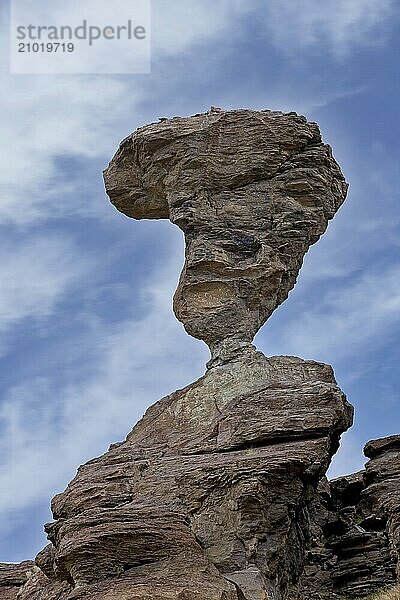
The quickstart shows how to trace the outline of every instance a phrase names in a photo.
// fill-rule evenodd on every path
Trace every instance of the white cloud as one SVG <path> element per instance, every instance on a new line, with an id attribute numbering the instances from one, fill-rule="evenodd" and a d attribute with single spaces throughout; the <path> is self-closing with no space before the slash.
<path id="1" fill-rule="evenodd" d="M 3 73 L 1 77 L 0 100 L 2 107 L 2 127 L 3 131 L 0 158 L 2 165 L 0 184 L 3 191 L 0 206 L 0 222 L 26 225 L 49 216 L 67 214 L 74 209 L 63 201 L 63 189 L 55 191 L 50 184 L 55 173 L 55 158 L 62 155 L 72 155 L 88 159 L 109 155 L 116 145 L 118 137 L 118 123 L 121 119 L 121 114 L 125 113 L 125 119 L 130 114 L 139 93 L 128 92 L 128 84 L 114 79 L 93 78 L 37 76 L 11 76 Z M 87 209 L 84 198 L 78 198 L 79 187 L 76 191 L 76 204 L 84 214 Z"/>
<path id="2" fill-rule="evenodd" d="M 152 5 L 152 17 L 154 26 L 153 41 L 156 59 L 159 55 L 174 55 L 182 53 L 199 43 L 205 43 L 211 40 L 217 41 L 218 36 L 224 37 L 231 32 L 237 17 L 251 9 L 250 5 L 242 0 L 220 0 L 216 2 L 212 0 L 176 0 L 172 3 L 168 0 L 155 0 Z"/>
<path id="3" fill-rule="evenodd" d="M 217 2 L 210 0 L 176 0 L 173 4 L 165 0 L 158 0 L 153 3 L 154 43 L 158 51 L 169 54 L 174 54 L 188 50 L 191 46 L 212 39 L 218 42 L 218 35 L 224 43 L 228 37 L 233 43 L 245 17 L 251 15 L 260 21 L 264 20 L 268 34 L 267 40 L 285 53 L 313 48 L 329 51 L 339 57 L 343 57 L 357 46 L 372 46 L 385 41 L 385 36 L 397 11 L 394 0 L 347 0 L 264 0 L 221 0 Z"/>
<path id="4" fill-rule="evenodd" d="M 25 319 L 46 319 L 54 310 L 57 303 L 88 268 L 89 261 L 83 257 L 78 261 L 75 247 L 67 240 L 58 240 L 53 237 L 41 237 L 24 238 L 20 241 L 14 240 L 12 245 L 3 242 L 0 247 L 0 252 L 2 259 L 0 263 L 0 278 L 2 285 L 0 292 L 0 351 L 4 349 L 9 334 L 13 327 Z"/>
<path id="5" fill-rule="evenodd" d="M 372 47 L 384 41 L 392 20 L 396 14 L 396 6 L 394 0 L 383 0 L 379 2 L 375 0 L 321 0 L 269 0 L 265 5 L 266 26 L 271 38 L 272 43 L 284 52 L 294 52 L 301 50 L 313 49 L 319 51 L 328 50 L 341 59 L 357 46 Z"/>
<path id="6" fill-rule="evenodd" d="M 284 347 L 286 352 L 307 358 L 335 363 L 359 352 L 367 352 L 380 347 L 386 342 L 386 337 L 392 333 L 400 322 L 400 267 L 396 265 L 384 268 L 379 271 L 359 274 L 347 279 L 338 279 L 334 287 L 324 290 L 323 280 L 315 282 L 312 295 L 312 302 L 303 303 L 296 315 L 285 322 L 279 330 L 279 340 L 275 342 L 280 348 Z M 269 354 L 274 344 L 273 340 L 269 340 Z M 263 345 L 264 332 L 259 338 L 261 348 Z"/>

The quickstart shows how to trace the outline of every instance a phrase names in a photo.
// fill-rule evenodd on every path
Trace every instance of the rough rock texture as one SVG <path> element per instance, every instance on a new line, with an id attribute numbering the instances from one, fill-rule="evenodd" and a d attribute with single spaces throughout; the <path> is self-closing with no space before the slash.
<path id="1" fill-rule="evenodd" d="M 29 571 L 34 567 L 34 563 L 31 561 L 26 561 L 19 564 L 0 563 L 0 598 L 3 600 L 14 600 L 19 590 L 27 581 Z"/>
<path id="2" fill-rule="evenodd" d="M 301 573 L 307 529 L 307 508 L 338 444 L 339 435 L 352 423 L 352 409 L 336 384 L 330 366 L 290 357 L 267 358 L 259 352 L 249 350 L 245 355 L 228 364 L 211 368 L 204 377 L 185 389 L 174 393 L 151 407 L 122 444 L 116 444 L 103 456 L 83 466 L 65 492 L 54 498 L 52 508 L 56 521 L 45 527 L 52 543 L 37 560 L 48 577 L 48 592 L 35 596 L 27 587 L 19 598 L 105 598 L 161 598 L 233 600 L 280 599 Z M 62 579 L 74 585 L 60 596 L 55 595 L 50 579 Z"/>
<path id="3" fill-rule="evenodd" d="M 271 600 L 314 597 L 334 598 L 337 592 L 369 591 L 365 566 L 372 560 L 378 567 L 375 584 L 393 580 L 399 545 L 397 472 L 392 460 L 398 453 L 397 439 L 369 444 L 371 460 L 365 473 L 329 484 L 323 479 L 342 432 L 351 425 L 353 413 L 329 366 L 292 357 L 265 357 L 250 344 L 256 332 L 292 289 L 306 251 L 317 240 L 345 198 L 347 186 L 328 146 L 322 143 L 317 125 L 293 113 L 211 110 L 205 114 L 169 120 L 146 126 L 124 140 L 105 173 L 106 188 L 117 209 L 134 218 L 168 218 L 185 232 L 186 260 L 174 301 L 175 312 L 189 333 L 207 342 L 213 357 L 203 378 L 153 405 L 123 443 L 113 445 L 107 453 L 80 468 L 74 480 L 52 503 L 54 522 L 45 526 L 50 543 L 36 558 L 26 580 L 6 579 L 2 597 L 23 600 Z"/>
<path id="4" fill-rule="evenodd" d="M 320 487 L 320 493 L 310 508 L 310 517 L 312 534 L 308 548 L 305 569 L 300 584 L 291 597 L 307 600 L 317 598 L 332 600 L 344 597 L 362 597 L 395 584 L 399 569 L 400 547 L 400 435 L 369 442 L 365 448 L 365 453 L 370 459 L 364 471 L 337 479 Z"/>
<path id="5" fill-rule="evenodd" d="M 104 174 L 107 191 L 113 204 L 123 213 L 136 219 L 168 218 L 184 231 L 186 244 L 186 259 L 174 300 L 175 314 L 192 336 L 204 340 L 210 347 L 214 359 L 222 358 L 251 341 L 255 334 L 279 304 L 283 302 L 294 285 L 305 254 L 311 244 L 316 242 L 346 197 L 347 185 L 328 145 L 322 143 L 318 126 L 295 113 L 242 110 L 229 111 L 211 110 L 207 113 L 187 118 L 176 118 L 143 127 L 124 140 Z"/>

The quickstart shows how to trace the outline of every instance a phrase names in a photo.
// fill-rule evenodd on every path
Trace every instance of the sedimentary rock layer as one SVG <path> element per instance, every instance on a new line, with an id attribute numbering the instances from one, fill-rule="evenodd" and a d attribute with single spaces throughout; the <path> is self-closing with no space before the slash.
<path id="1" fill-rule="evenodd" d="M 111 599 L 121 598 L 254 600 L 264 598 L 280 599 L 302 571 L 308 507 L 316 494 L 316 488 L 338 446 L 339 435 L 351 425 L 352 409 L 335 382 L 331 368 L 325 365 L 290 357 L 267 358 L 259 352 L 248 350 L 246 355 L 228 364 L 212 368 L 197 382 L 165 398 L 150 408 L 123 443 L 114 445 L 107 454 L 83 466 L 65 492 L 54 498 L 52 505 L 55 522 L 45 526 L 52 544 L 38 557 L 37 563 L 47 576 L 20 593 L 20 599 L 86 598 Z M 46 581 L 47 591 L 35 596 Z M 62 580 L 68 588 L 59 595 Z"/>
<path id="2" fill-rule="evenodd" d="M 0 596 L 1 600 L 13 600 L 15 599 L 20 588 L 26 583 L 29 573 L 34 566 L 33 561 L 26 561 L 20 564 L 0 563 Z"/>
<path id="3" fill-rule="evenodd" d="M 283 302 L 294 285 L 305 254 L 310 246 L 318 240 L 346 196 L 347 185 L 328 145 L 324 144 L 317 125 L 294 113 L 242 110 L 226 111 L 212 109 L 207 113 L 187 118 L 176 118 L 143 127 L 124 140 L 104 174 L 106 188 L 112 202 L 121 212 L 136 219 L 153 219 L 168 218 L 184 231 L 186 244 L 186 259 L 174 300 L 174 312 L 189 334 L 206 342 L 216 360 L 252 341 L 254 335 L 278 305 Z"/>
<path id="4" fill-rule="evenodd" d="M 369 442 L 365 448 L 365 455 L 370 458 L 364 471 L 337 479 L 320 487 L 320 493 L 310 508 L 311 536 L 306 556 L 306 564 L 300 587 L 294 592 L 292 597 L 307 600 L 315 599 L 317 592 L 322 600 L 338 600 L 343 597 L 362 597 L 395 584 L 399 572 L 400 544 L 400 435 Z"/>

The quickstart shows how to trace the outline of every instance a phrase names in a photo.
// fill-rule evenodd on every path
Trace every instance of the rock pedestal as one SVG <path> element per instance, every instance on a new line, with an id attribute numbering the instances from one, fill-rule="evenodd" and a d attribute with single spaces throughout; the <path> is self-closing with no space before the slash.
<path id="1" fill-rule="evenodd" d="M 352 409 L 336 384 L 331 368 L 325 365 L 290 357 L 267 358 L 254 350 L 239 359 L 210 369 L 202 379 L 153 405 L 122 444 L 115 445 L 103 456 L 81 467 L 65 492 L 54 498 L 52 505 L 55 522 L 45 527 L 52 543 L 36 560 L 50 582 L 55 580 L 56 596 L 50 585 L 40 598 L 157 599 L 236 600 L 281 599 L 302 571 L 307 531 L 308 507 L 338 445 L 339 436 L 352 422 Z M 30 589 L 19 594 L 21 599 L 36 598 Z M 63 580 L 71 586 L 59 596 L 59 584 Z"/>
<path id="2" fill-rule="evenodd" d="M 142 128 L 124 140 L 105 173 L 106 190 L 116 208 L 133 218 L 168 218 L 184 231 L 186 246 L 185 263 L 174 299 L 174 312 L 190 334 L 208 343 L 212 355 L 204 377 L 154 404 L 122 443 L 112 445 L 107 453 L 80 468 L 72 483 L 52 501 L 54 521 L 45 527 L 50 543 L 36 558 L 35 565 L 6 567 L 0 573 L 0 598 L 27 600 L 265 600 L 305 597 L 302 591 L 322 584 L 329 594 L 344 589 L 366 591 L 366 587 L 352 581 L 352 561 L 346 563 L 344 544 L 358 544 L 382 565 L 379 583 L 393 576 L 399 546 L 398 495 L 391 479 L 391 465 L 383 457 L 397 452 L 397 441 L 368 446 L 372 459 L 365 475 L 329 484 L 323 479 L 342 433 L 351 425 L 353 413 L 329 366 L 293 357 L 265 357 L 252 346 L 253 336 L 293 288 L 307 248 L 317 241 L 346 197 L 347 185 L 329 147 L 322 142 L 317 125 L 293 113 L 242 110 L 226 111 L 212 109 L 204 115 L 166 120 Z M 374 532 L 379 521 L 379 535 L 356 537 L 353 525 L 357 520 L 357 526 Z M 349 490 L 356 491 L 356 503 L 349 505 Z M 390 566 L 383 566 L 382 557 L 390 557 Z"/>

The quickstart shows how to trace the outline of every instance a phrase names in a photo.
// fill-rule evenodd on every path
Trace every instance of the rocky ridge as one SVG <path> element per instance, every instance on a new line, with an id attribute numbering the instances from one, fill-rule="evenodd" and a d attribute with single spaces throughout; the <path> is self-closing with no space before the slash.
<path id="1" fill-rule="evenodd" d="M 305 568 L 299 584 L 293 594 L 292 598 L 338 600 L 344 596 L 351 598 L 367 596 L 377 591 L 396 584 L 399 574 L 400 558 L 400 435 L 369 442 L 363 451 L 369 459 L 363 471 L 328 482 L 323 480 L 310 512 L 311 534 L 306 554 Z"/>
<path id="2" fill-rule="evenodd" d="M 132 218 L 168 218 L 184 231 L 186 246 L 185 263 L 174 300 L 174 311 L 189 333 L 208 343 L 212 355 L 204 377 L 154 404 L 122 443 L 112 445 L 107 453 L 80 467 L 74 481 L 52 501 L 54 521 L 45 527 L 50 543 L 31 563 L 0 567 L 0 598 L 25 600 L 138 599 L 215 600 L 279 600 L 311 597 L 336 598 L 340 593 L 363 594 L 394 580 L 399 546 L 398 437 L 370 443 L 366 450 L 371 459 L 364 473 L 327 483 L 325 474 L 343 432 L 352 424 L 353 412 L 328 365 L 291 357 L 266 357 L 250 344 L 256 332 L 293 288 L 307 248 L 316 242 L 345 198 L 347 185 L 329 147 L 322 142 L 317 125 L 293 113 L 212 109 L 204 115 L 166 120 L 142 128 L 124 140 L 105 173 L 106 189 L 114 206 Z M 372 562 L 379 568 L 372 584 L 364 566 Z"/>

